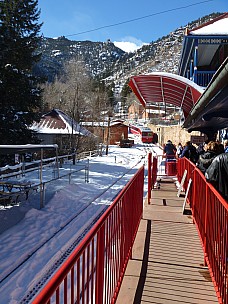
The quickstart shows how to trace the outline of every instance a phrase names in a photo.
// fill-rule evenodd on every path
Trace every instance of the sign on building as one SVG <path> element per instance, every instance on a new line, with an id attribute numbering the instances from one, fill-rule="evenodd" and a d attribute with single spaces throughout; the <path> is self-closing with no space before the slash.
<path id="1" fill-rule="evenodd" d="M 207 140 L 207 136 L 205 135 L 191 135 L 191 139 L 190 139 L 192 143 L 198 145 L 206 141 Z"/>

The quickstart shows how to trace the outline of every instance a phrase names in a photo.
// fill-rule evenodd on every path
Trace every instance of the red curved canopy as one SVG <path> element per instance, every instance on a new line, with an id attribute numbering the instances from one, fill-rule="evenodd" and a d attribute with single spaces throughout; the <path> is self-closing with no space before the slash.
<path id="1" fill-rule="evenodd" d="M 130 80 L 129 85 L 141 103 L 144 107 L 148 107 L 155 103 L 161 103 L 173 105 L 182 108 L 185 118 L 187 117 L 192 108 L 195 104 L 203 92 L 202 88 L 193 82 L 181 76 L 169 73 L 155 72 L 150 74 L 144 75 L 133 76 Z"/>

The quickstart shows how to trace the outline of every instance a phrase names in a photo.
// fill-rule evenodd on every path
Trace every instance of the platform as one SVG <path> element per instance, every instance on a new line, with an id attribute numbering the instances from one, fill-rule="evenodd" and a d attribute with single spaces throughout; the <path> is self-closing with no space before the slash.
<path id="1" fill-rule="evenodd" d="M 177 197 L 177 189 L 173 179 L 161 181 L 160 189 L 152 190 L 152 196 L 150 206 L 145 198 L 143 217 L 141 221 L 134 245 L 132 259 L 129 261 L 117 300 L 117 304 L 147 303 L 158 304 L 180 304 L 184 303 L 193 304 L 206 304 L 218 303 L 214 287 L 207 267 L 204 267 L 204 259 L 203 252 L 196 228 L 193 222 L 191 214 L 183 214 L 184 197 Z"/>

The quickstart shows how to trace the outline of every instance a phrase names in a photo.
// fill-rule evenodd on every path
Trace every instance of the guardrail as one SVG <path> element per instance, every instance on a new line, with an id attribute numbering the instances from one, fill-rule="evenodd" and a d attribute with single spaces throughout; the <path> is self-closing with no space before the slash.
<path id="1" fill-rule="evenodd" d="M 199 70 L 195 71 L 193 76 L 194 80 L 194 82 L 198 84 L 199 86 L 203 86 L 204 87 L 208 86 L 208 85 L 212 78 L 215 73 L 215 71 L 197 71 Z"/>
<path id="2" fill-rule="evenodd" d="M 192 212 L 193 218 L 197 228 L 204 252 L 205 264 L 207 264 L 210 272 L 211 277 L 215 287 L 219 303 L 224 304 L 228 304 L 228 203 L 217 191 L 211 184 L 206 181 L 205 177 L 197 167 L 187 159 L 183 158 L 178 160 L 178 180 L 180 182 L 185 170 L 187 170 L 187 174 L 186 179 L 183 185 L 183 189 L 186 191 L 189 180 L 192 180 L 190 189 L 188 194 L 187 201 L 190 205 Z"/>
<path id="3" fill-rule="evenodd" d="M 64 162 L 69 161 L 73 160 L 73 153 L 68 155 L 57 156 L 59 158 L 53 157 L 40 160 L 34 160 L 30 162 L 22 162 L 18 164 L 14 165 L 7 165 L 4 167 L 0 167 L 0 179 L 3 178 L 8 178 L 12 177 L 23 176 L 28 172 L 36 170 L 40 167 L 42 161 L 42 167 L 48 166 L 51 164 L 55 165 L 57 167 L 56 161 L 57 162 L 58 160 L 60 167 Z M 78 161 L 82 159 L 94 157 L 102 154 L 102 150 L 91 150 L 93 151 L 88 151 L 82 152 L 78 154 L 75 154 L 76 161 Z"/>
<path id="4" fill-rule="evenodd" d="M 143 210 L 143 195 L 144 173 L 144 167 L 141 167 L 135 175 L 118 195 L 112 204 L 84 238 L 79 245 L 40 292 L 33 301 L 32 304 L 61 303 L 97 303 L 101 304 L 114 303 L 117 297 L 127 264 L 132 252 L 132 248 L 141 218 Z"/>

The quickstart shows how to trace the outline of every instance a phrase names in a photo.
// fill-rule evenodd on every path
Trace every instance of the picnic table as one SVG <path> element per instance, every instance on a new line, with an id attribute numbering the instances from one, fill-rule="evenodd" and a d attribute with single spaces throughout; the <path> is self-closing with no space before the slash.
<path id="1" fill-rule="evenodd" d="M 28 195 L 30 190 L 34 188 L 34 184 L 28 181 L 9 180 L 0 180 L 0 191 L 1 201 L 11 200 L 12 197 L 14 197 L 16 202 L 17 202 L 18 198 L 21 193 L 25 193 L 26 195 L 26 199 L 28 199 Z"/>

